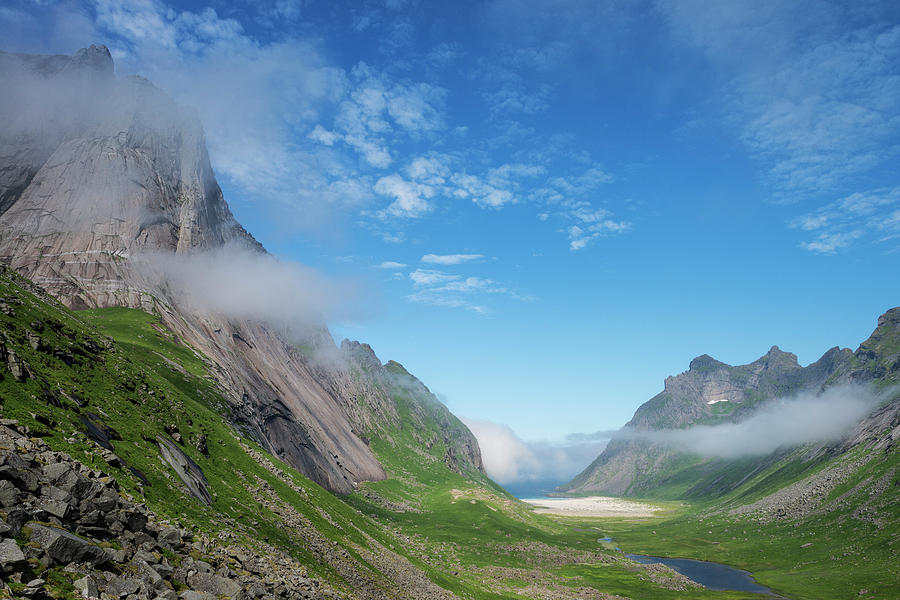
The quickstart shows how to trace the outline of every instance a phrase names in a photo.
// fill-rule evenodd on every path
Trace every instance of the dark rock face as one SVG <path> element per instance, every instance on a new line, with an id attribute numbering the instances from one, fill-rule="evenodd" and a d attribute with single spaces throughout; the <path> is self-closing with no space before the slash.
<path id="1" fill-rule="evenodd" d="M 138 264 L 156 254 L 180 256 L 236 245 L 252 253 L 265 250 L 236 222 L 223 197 L 211 167 L 200 122 L 143 78 L 116 78 L 107 49 L 95 45 L 72 56 L 31 56 L 0 53 L 0 75 L 10 93 L 0 94 L 0 120 L 11 125 L 0 129 L 0 259 L 73 308 L 123 306 L 156 310 L 168 328 L 210 360 L 215 381 L 232 403 L 231 412 L 238 427 L 266 448 L 326 488 L 349 493 L 359 481 L 384 479 L 384 470 L 363 438 L 364 432 L 380 429 L 398 419 L 388 394 L 377 385 L 351 375 L 346 358 L 324 363 L 304 353 L 266 324 L 199 310 L 172 294 L 164 281 Z M 312 334 L 319 350 L 329 355 L 340 356 L 324 326 Z M 15 378 L 29 378 L 29 368 L 16 355 L 3 356 Z"/>
<path id="2" fill-rule="evenodd" d="M 62 529 L 36 524 L 32 524 L 31 529 L 31 541 L 38 543 L 51 559 L 58 564 L 80 563 L 101 564 L 107 561 L 108 557 L 102 548 Z"/>
<path id="3" fill-rule="evenodd" d="M 200 467 L 188 456 L 172 442 L 163 437 L 158 437 L 157 442 L 163 460 L 173 469 L 189 491 L 191 495 L 208 505 L 212 503 L 212 497 L 209 491 L 209 485 Z"/>
<path id="4" fill-rule="evenodd" d="M 804 368 L 799 365 L 796 356 L 773 346 L 766 355 L 747 365 L 731 366 L 704 355 L 692 360 L 688 371 L 666 379 L 664 391 L 640 406 L 626 428 L 637 430 L 673 429 L 692 425 L 742 421 L 771 400 L 806 392 L 817 393 L 828 386 L 850 382 L 863 383 L 875 380 L 896 381 L 900 376 L 900 362 L 895 373 L 891 366 L 900 359 L 900 309 L 893 308 L 880 317 L 875 332 L 854 352 L 848 349 L 832 348 L 817 361 Z M 569 492 L 592 492 L 639 495 L 653 489 L 683 455 L 670 448 L 639 439 L 613 439 L 597 459 L 571 482 L 559 489 Z M 886 425 L 900 409 L 900 401 L 895 408 L 886 407 L 874 412 L 843 445 L 845 450 L 865 438 L 864 431 L 872 432 Z"/>

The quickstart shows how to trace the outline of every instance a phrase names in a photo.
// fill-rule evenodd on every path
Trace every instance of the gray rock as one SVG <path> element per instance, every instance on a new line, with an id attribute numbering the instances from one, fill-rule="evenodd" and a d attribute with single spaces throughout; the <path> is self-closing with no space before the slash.
<path id="1" fill-rule="evenodd" d="M 143 550 L 138 550 L 133 557 L 134 560 L 141 560 L 151 565 L 155 565 L 160 562 L 161 556 L 155 553 L 150 552 Z"/>
<path id="2" fill-rule="evenodd" d="M 7 538 L 0 541 L 0 570 L 7 572 L 14 570 L 26 564 L 26 558 L 14 539 Z"/>
<path id="3" fill-rule="evenodd" d="M 8 511 L 4 520 L 12 528 L 8 535 L 11 537 L 17 536 L 26 522 L 31 518 L 29 513 L 20 508 L 14 508 Z"/>
<path id="4" fill-rule="evenodd" d="M 76 562 L 85 562 L 95 564 L 102 564 L 108 560 L 108 556 L 103 549 L 65 530 L 55 527 L 33 524 L 31 528 L 31 540 L 38 543 L 54 562 L 61 564 L 66 564 Z"/>
<path id="5" fill-rule="evenodd" d="M 113 577 L 109 582 L 106 588 L 105 593 L 118 598 L 126 597 L 136 593 L 142 588 L 142 583 L 139 579 L 135 578 Z"/>
<path id="6" fill-rule="evenodd" d="M 213 573 L 213 570 L 210 564 L 202 560 L 198 560 L 193 562 L 193 568 L 200 573 Z"/>
<path id="7" fill-rule="evenodd" d="M 46 512 L 62 520 L 64 520 L 71 510 L 70 506 L 64 502 L 50 499 L 52 500 L 45 500 L 41 506 Z"/>
<path id="8" fill-rule="evenodd" d="M 193 496 L 208 505 L 212 503 L 212 497 L 209 491 L 209 485 L 200 467 L 178 447 L 167 438 L 160 436 L 157 439 L 159 449 L 163 459 L 176 473 Z"/>
<path id="9" fill-rule="evenodd" d="M 19 501 L 18 498 L 18 491 L 14 485 L 10 481 L 4 480 L 0 480 L 0 506 L 5 507 L 11 507 L 17 505 Z"/>
<path id="10" fill-rule="evenodd" d="M 31 597 L 37 595 L 42 591 L 43 587 L 46 583 L 44 579 L 37 578 L 29 581 L 26 585 L 25 589 L 21 590 L 19 593 L 26 597 Z"/>
<path id="11" fill-rule="evenodd" d="M 180 600 L 216 600 L 216 598 L 213 594 L 206 592 L 191 590 L 185 590 L 180 595 Z"/>
<path id="12" fill-rule="evenodd" d="M 178 600 L 178 594 L 173 590 L 165 590 L 156 596 L 155 600 Z"/>
<path id="13" fill-rule="evenodd" d="M 165 528 L 158 534 L 157 538 L 160 542 L 164 542 L 175 548 L 181 545 L 182 541 L 182 536 L 180 530 L 176 528 Z"/>
<path id="14" fill-rule="evenodd" d="M 105 551 L 107 554 L 109 561 L 116 563 L 125 563 L 128 559 L 128 555 L 125 550 L 120 549 L 106 548 Z"/>
<path id="15" fill-rule="evenodd" d="M 72 471 L 72 468 L 67 464 L 63 462 L 53 462 L 43 466 L 42 471 L 46 479 L 52 483 L 54 483 L 61 478 L 65 474 Z"/>
<path id="16" fill-rule="evenodd" d="M 203 592 L 207 592 L 216 596 L 226 596 L 233 599 L 241 590 L 241 586 L 236 581 L 208 573 L 196 573 L 188 578 L 188 583 L 191 587 Z"/>
<path id="17" fill-rule="evenodd" d="M 165 562 L 155 565 L 154 564 L 154 568 L 163 578 L 168 579 L 171 577 L 174 571 L 174 567 Z"/>
<path id="18" fill-rule="evenodd" d="M 246 588 L 246 593 L 249 597 L 254 599 L 259 598 L 267 594 L 268 591 L 266 585 L 260 581 L 256 581 Z"/>
<path id="19" fill-rule="evenodd" d="M 67 492 L 77 499 L 82 499 L 86 497 L 91 490 L 92 486 L 91 482 L 87 478 L 71 469 L 53 482 L 55 486 Z"/>
<path id="20" fill-rule="evenodd" d="M 92 576 L 88 575 L 74 582 L 73 584 L 76 590 L 82 597 L 87 599 L 92 598 L 99 598 L 99 593 L 97 584 Z"/>
<path id="21" fill-rule="evenodd" d="M 11 464 L 0 466 L 0 479 L 10 481 L 20 489 L 32 493 L 39 491 L 39 479 L 37 474 L 26 465 L 19 466 Z M 7 458 L 11 458 L 16 455 L 11 455 Z"/>
<path id="22" fill-rule="evenodd" d="M 105 512 L 112 511 L 117 505 L 119 498 L 118 494 L 114 491 L 106 488 L 101 494 L 100 497 L 95 499 L 94 502 L 100 511 Z"/>
<path id="23" fill-rule="evenodd" d="M 152 587 L 154 587 L 162 581 L 162 576 L 149 564 L 145 561 L 139 558 L 132 560 L 132 564 L 143 580 L 147 582 Z"/>
<path id="24" fill-rule="evenodd" d="M 41 491 L 41 495 L 45 496 L 48 498 L 68 504 L 72 504 L 73 498 L 71 494 L 61 488 L 51 485 L 42 487 Z"/>

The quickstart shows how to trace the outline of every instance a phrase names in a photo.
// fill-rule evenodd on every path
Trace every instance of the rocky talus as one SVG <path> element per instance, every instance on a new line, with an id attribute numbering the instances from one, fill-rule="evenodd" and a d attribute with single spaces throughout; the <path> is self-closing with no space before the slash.
<path id="1" fill-rule="evenodd" d="M 83 598 L 142 600 L 286 599 L 293 600 L 338 597 L 320 581 L 304 577 L 305 567 L 276 549 L 262 544 L 258 548 L 228 543 L 232 535 L 224 531 L 219 537 L 189 531 L 159 519 L 142 504 L 124 496 L 114 478 L 71 459 L 66 453 L 56 452 L 7 419 L 0 423 L 0 567 L 3 582 L 0 593 L 13 598 L 47 598 L 72 589 Z M 62 570 L 62 577 L 45 578 L 39 575 Z"/>

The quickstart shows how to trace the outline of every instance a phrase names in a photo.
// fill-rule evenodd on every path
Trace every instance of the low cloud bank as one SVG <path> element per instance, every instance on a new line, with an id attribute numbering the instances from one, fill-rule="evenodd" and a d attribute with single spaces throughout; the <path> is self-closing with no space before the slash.
<path id="1" fill-rule="evenodd" d="M 485 469 L 490 477 L 499 483 L 507 486 L 529 482 L 544 482 L 557 485 L 570 480 L 592 462 L 607 444 L 606 440 L 593 440 L 555 445 L 547 442 L 525 442 L 518 437 L 509 426 L 491 422 L 463 418 L 462 420 L 477 438 L 481 451 Z"/>
<path id="2" fill-rule="evenodd" d="M 163 282 L 172 297 L 196 309 L 211 311 L 228 317 L 258 320 L 280 328 L 295 338 L 302 339 L 317 331 L 328 321 L 359 318 L 365 314 L 365 296 L 359 282 L 330 279 L 313 269 L 297 262 L 279 260 L 270 255 L 245 249 L 238 246 L 227 246 L 220 249 L 188 255 L 152 254 L 135 257 L 136 264 L 152 281 Z"/>
<path id="3" fill-rule="evenodd" d="M 774 401 L 742 422 L 707 426 L 697 426 L 681 430 L 640 431 L 624 429 L 617 432 L 599 432 L 589 435 L 570 436 L 572 440 L 604 439 L 638 439 L 673 446 L 701 456 L 727 458 L 751 455 L 766 455 L 780 448 L 841 439 L 880 402 L 887 399 L 895 391 L 875 392 L 861 385 L 843 385 L 830 388 L 821 394 L 804 393 L 792 398 Z"/>

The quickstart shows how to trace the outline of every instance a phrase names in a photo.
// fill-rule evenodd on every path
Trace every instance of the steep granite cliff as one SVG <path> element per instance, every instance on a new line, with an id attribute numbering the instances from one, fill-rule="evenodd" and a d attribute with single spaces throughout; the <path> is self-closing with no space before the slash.
<path id="1" fill-rule="evenodd" d="M 0 118 L 11 126 L 0 131 L 0 259 L 73 308 L 124 306 L 157 312 L 165 325 L 206 358 L 217 383 L 230 400 L 231 419 L 263 446 L 323 486 L 346 493 L 362 480 L 382 480 L 385 471 L 366 440 L 375 432 L 392 428 L 399 415 L 384 383 L 357 376 L 353 356 L 336 348 L 323 323 L 307 332 L 313 352 L 305 352 L 268 323 L 189 305 L 158 272 L 145 266 L 157 256 L 186 256 L 227 247 L 250 253 L 265 253 L 261 245 L 236 222 L 224 199 L 211 168 L 199 120 L 141 77 L 116 78 L 113 63 L 106 47 L 93 46 L 70 56 L 35 56 L 0 53 L 0 73 L 8 90 L 0 103 Z M 465 428 L 457 432 L 461 447 L 478 446 Z M 480 468 L 480 460 L 470 460 L 464 468 Z"/>

